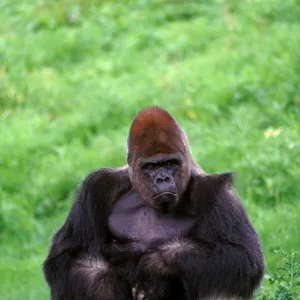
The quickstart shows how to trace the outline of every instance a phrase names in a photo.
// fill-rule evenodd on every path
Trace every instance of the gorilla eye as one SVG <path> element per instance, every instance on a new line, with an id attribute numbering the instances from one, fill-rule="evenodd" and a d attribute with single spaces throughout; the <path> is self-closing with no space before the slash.
<path id="1" fill-rule="evenodd" d="M 169 167 L 178 166 L 179 164 L 179 162 L 177 160 L 173 159 L 172 160 L 168 160 L 166 163 L 166 166 Z"/>
<path id="2" fill-rule="evenodd" d="M 145 164 L 143 168 L 144 169 L 151 170 L 155 169 L 156 165 L 152 163 L 147 163 L 149 164 Z"/>

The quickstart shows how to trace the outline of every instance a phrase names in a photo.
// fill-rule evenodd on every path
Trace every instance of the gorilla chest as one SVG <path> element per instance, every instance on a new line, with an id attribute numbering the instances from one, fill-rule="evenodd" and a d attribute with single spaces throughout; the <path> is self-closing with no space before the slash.
<path id="1" fill-rule="evenodd" d="M 109 220 L 109 228 L 112 234 L 117 238 L 122 240 L 123 239 L 145 241 L 166 240 L 171 238 L 185 236 L 188 234 L 194 223 L 194 219 L 192 218 L 177 214 L 172 215 L 159 213 L 154 210 L 150 205 L 141 200 L 137 194 L 131 191 L 118 200 L 113 207 Z"/>

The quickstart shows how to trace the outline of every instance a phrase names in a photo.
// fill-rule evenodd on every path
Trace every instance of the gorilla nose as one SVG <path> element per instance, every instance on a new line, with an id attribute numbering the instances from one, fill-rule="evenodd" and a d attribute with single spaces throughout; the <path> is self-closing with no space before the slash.
<path id="1" fill-rule="evenodd" d="M 157 193 L 170 192 L 175 192 L 175 183 L 173 178 L 167 175 L 160 175 L 155 178 L 154 182 L 156 189 Z"/>
<path id="2" fill-rule="evenodd" d="M 160 176 L 155 179 L 155 184 L 157 185 L 166 184 L 170 184 L 171 182 L 171 178 L 168 176 Z"/>

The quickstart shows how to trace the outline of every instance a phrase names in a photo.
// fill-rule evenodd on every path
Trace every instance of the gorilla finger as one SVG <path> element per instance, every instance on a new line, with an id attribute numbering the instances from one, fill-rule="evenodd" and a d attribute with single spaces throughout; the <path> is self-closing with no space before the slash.
<path id="1" fill-rule="evenodd" d="M 136 300 L 137 292 L 137 288 L 135 287 L 133 288 L 132 289 L 132 295 L 134 300 Z"/>
<path id="2" fill-rule="evenodd" d="M 140 291 L 137 296 L 137 300 L 146 300 L 145 295 L 146 294 L 142 291 Z"/>

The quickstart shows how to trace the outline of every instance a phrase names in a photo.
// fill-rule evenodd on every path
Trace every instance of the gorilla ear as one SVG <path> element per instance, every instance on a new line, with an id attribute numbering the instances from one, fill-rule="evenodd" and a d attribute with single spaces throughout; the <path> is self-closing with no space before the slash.
<path id="1" fill-rule="evenodd" d="M 205 175 L 197 175 L 193 178 L 192 183 L 190 187 L 192 203 L 193 209 L 196 211 L 201 208 L 205 207 L 205 205 L 210 205 L 214 203 L 217 199 L 218 195 L 222 195 L 226 190 L 230 190 L 233 184 L 234 180 L 234 172 L 228 172 L 226 173 L 215 174 Z"/>
<path id="2" fill-rule="evenodd" d="M 210 184 L 212 184 L 217 187 L 222 188 L 231 188 L 232 184 L 233 185 L 235 177 L 235 173 L 233 172 L 226 172 L 226 173 L 207 175 L 206 178 Z"/>
<path id="3" fill-rule="evenodd" d="M 225 172 L 227 173 L 222 173 L 217 175 L 217 182 L 219 182 L 221 186 L 231 187 L 234 183 L 235 177 L 235 173 L 233 172 Z"/>

